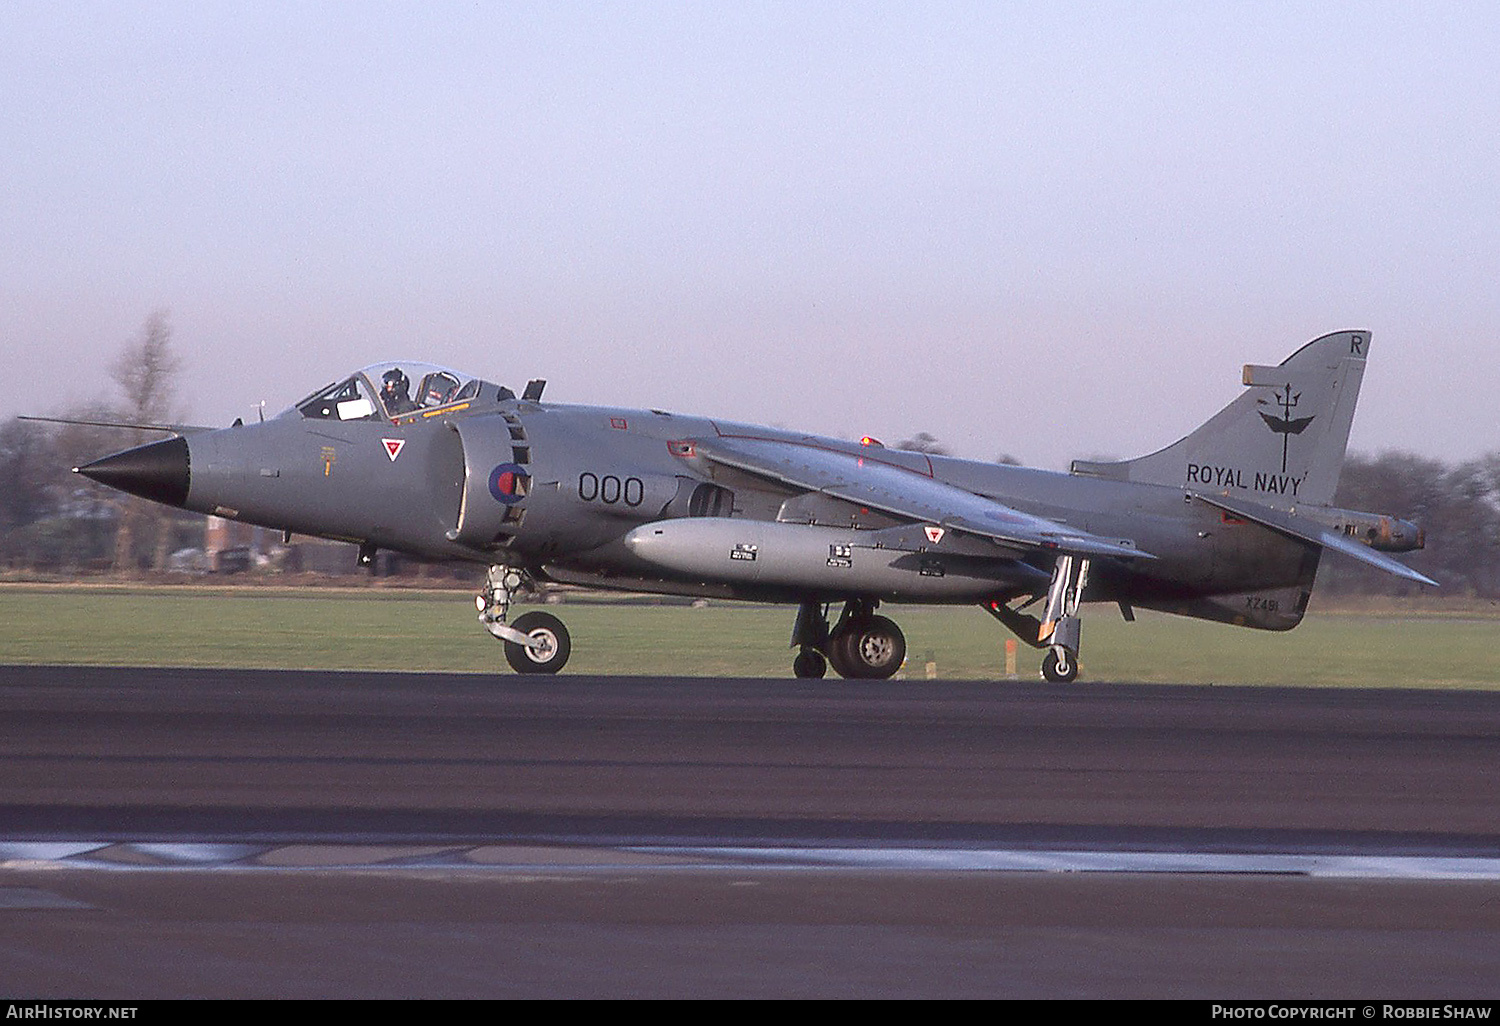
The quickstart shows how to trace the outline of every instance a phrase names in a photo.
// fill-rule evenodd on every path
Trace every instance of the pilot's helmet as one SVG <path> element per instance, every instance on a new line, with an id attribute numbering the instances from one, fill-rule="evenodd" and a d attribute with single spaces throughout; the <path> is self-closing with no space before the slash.
<path id="1" fill-rule="evenodd" d="M 405 374 L 398 368 L 392 368 L 384 373 L 382 377 L 382 395 L 409 395 L 409 382 Z"/>

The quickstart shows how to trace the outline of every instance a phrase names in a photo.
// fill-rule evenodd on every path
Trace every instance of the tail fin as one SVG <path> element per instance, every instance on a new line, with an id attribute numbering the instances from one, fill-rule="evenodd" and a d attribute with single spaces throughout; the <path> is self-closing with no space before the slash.
<path id="1" fill-rule="evenodd" d="M 1367 331 L 1344 331 L 1313 340 L 1275 367 L 1245 365 L 1243 379 L 1246 391 L 1190 435 L 1159 451 L 1133 460 L 1109 463 L 1074 461 L 1071 471 L 1076 474 L 1163 485 L 1246 498 L 1272 507 L 1330 503 L 1338 483 L 1371 338 Z"/>

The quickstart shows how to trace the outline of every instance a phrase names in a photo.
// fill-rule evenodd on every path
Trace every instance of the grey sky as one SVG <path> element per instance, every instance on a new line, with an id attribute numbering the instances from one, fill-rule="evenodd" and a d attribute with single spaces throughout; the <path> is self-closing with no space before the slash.
<path id="1" fill-rule="evenodd" d="M 154 307 L 168 307 L 185 360 L 183 410 L 195 422 L 226 423 L 264 398 L 275 411 L 343 372 L 390 355 L 430 360 L 514 385 L 546 376 L 549 399 L 662 407 L 892 441 L 926 429 L 964 454 L 1060 467 L 1074 454 L 1136 455 L 1175 440 L 1236 394 L 1241 363 L 1273 363 L 1327 330 L 1370 328 L 1375 343 L 1352 445 L 1459 459 L 1499 449 L 1500 283 L 1500 4 L 1337 3 L 911 4 L 69 3 L 11 0 L 0 10 L 0 353 L 24 386 L 4 389 L 0 413 L 56 413 L 110 393 L 106 365 Z"/>

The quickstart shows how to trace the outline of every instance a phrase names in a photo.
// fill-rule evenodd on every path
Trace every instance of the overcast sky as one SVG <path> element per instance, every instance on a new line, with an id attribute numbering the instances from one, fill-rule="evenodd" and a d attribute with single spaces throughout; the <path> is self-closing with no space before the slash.
<path id="1" fill-rule="evenodd" d="M 1317 334 L 1369 328 L 1374 344 L 1351 446 L 1368 453 L 1397 447 L 1453 461 L 1500 449 L 1500 3 L 846 3 L 274 3 L 6 2 L 0 6 L 0 351 L 14 384 L 0 392 L 0 415 L 61 412 L 112 394 L 107 365 L 154 308 L 168 307 L 184 362 L 180 405 L 191 422 L 226 424 L 265 399 L 273 412 L 347 371 L 386 357 L 422 358 L 514 386 L 545 376 L 550 400 L 661 407 L 892 442 L 925 429 L 962 454 L 1060 468 L 1074 455 L 1137 455 L 1177 439 L 1237 394 L 1242 363 L 1276 363 Z"/>

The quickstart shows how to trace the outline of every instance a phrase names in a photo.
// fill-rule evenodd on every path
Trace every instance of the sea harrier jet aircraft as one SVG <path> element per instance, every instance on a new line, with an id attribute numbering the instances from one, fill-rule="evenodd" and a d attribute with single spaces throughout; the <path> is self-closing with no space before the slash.
<path id="1" fill-rule="evenodd" d="M 1045 655 L 1041 673 L 1051 682 L 1077 676 L 1082 602 L 1114 602 L 1128 621 L 1137 607 L 1268 630 L 1293 629 L 1306 611 L 1319 562 L 1327 549 L 1422 584 L 1435 583 L 1385 554 L 1422 548 L 1422 531 L 1404 519 L 1332 507 L 1371 340 L 1366 331 L 1342 331 L 1309 342 L 1277 366 L 1245 366 L 1242 393 L 1198 429 L 1156 453 L 1120 462 L 1075 461 L 1067 474 L 966 460 L 658 410 L 567 405 L 542 400 L 544 381 L 534 379 L 521 392 L 444 368 L 408 361 L 379 363 L 326 385 L 273 419 L 215 430 L 156 426 L 175 435 L 75 468 L 88 478 L 165 504 L 292 532 L 355 542 L 365 565 L 380 547 L 428 560 L 468 560 L 490 568 L 477 602 L 481 620 L 520 673 L 553 673 L 565 666 L 572 644 L 563 623 L 545 611 L 510 617 L 513 598 L 536 581 L 677 595 L 787 603 L 797 608 L 791 638 L 796 676 L 821 678 L 829 665 L 844 678 L 888 678 L 905 660 L 903 632 L 876 609 L 887 602 L 976 604 Z"/>

